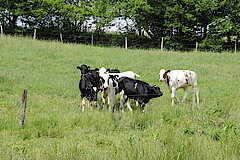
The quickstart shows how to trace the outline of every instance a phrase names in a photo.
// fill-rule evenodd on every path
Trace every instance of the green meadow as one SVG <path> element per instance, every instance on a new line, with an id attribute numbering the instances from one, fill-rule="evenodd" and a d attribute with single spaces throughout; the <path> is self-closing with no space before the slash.
<path id="1" fill-rule="evenodd" d="M 75 44 L 66 44 L 50 41 L 40 41 L 29 38 L 0 36 L 0 159 L 40 159 L 146 159 L 187 159 L 202 160 L 231 159 L 235 160 L 240 159 L 240 53 L 225 52 L 221 53 L 211 52 L 183 52 L 152 50 L 144 50 L 117 48 L 108 48 Z M 164 95 L 149 102 L 144 114 L 133 104 L 134 111 L 132 115 L 126 108 L 122 120 L 114 120 L 110 111 L 106 108 L 81 111 L 81 100 L 78 85 L 80 77 L 80 71 L 75 67 L 82 64 L 86 64 L 94 68 L 98 67 L 117 68 L 122 71 L 132 70 L 140 75 L 139 79 L 160 87 Z M 200 104 L 195 106 L 194 112 L 190 110 L 191 106 L 192 89 L 190 88 L 186 102 L 171 106 L 170 93 L 166 84 L 159 81 L 159 72 L 160 68 L 171 69 L 188 69 L 193 70 L 197 73 L 200 93 Z M 22 93 L 24 88 L 28 89 L 28 97 L 25 126 L 19 126 L 20 110 Z M 177 94 L 180 99 L 183 95 L 183 90 L 178 90 Z M 116 118 L 120 112 L 116 111 Z"/>

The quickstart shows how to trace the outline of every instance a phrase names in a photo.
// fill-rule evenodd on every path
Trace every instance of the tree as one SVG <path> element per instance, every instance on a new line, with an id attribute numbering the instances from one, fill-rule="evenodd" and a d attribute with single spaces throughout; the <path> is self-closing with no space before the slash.
<path id="1" fill-rule="evenodd" d="M 29 4 L 28 0 L 0 0 L 0 14 L 2 18 L 1 19 L 1 23 L 7 26 L 11 29 L 15 29 L 17 25 L 18 18 L 21 16 L 22 16 L 28 12 L 29 12 L 29 8 L 25 7 L 28 6 L 29 6 Z"/>

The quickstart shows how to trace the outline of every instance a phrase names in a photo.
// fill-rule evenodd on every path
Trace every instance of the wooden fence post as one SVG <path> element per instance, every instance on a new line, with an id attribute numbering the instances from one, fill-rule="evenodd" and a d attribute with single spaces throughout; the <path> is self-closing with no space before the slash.
<path id="1" fill-rule="evenodd" d="M 161 51 L 163 51 L 163 42 L 164 38 L 162 36 L 161 45 Z"/>
<path id="2" fill-rule="evenodd" d="M 33 37 L 34 41 L 36 38 L 36 34 L 37 30 L 35 29 L 34 28 L 34 33 Z"/>
<path id="3" fill-rule="evenodd" d="M 27 96 L 28 90 L 26 89 L 24 89 L 22 96 L 22 104 L 20 108 L 20 125 L 23 126 L 25 121 L 26 108 L 27 104 Z"/>
<path id="4" fill-rule="evenodd" d="M 91 39 L 91 44 L 93 47 L 94 43 L 94 36 L 92 34 Z"/>
<path id="5" fill-rule="evenodd" d="M 197 53 L 198 47 L 198 42 L 196 42 L 196 46 L 195 50 Z"/>
<path id="6" fill-rule="evenodd" d="M 1 35 L 3 35 L 3 26 L 2 25 L 0 26 L 1 30 L 0 28 L 1 32 Z"/>
<path id="7" fill-rule="evenodd" d="M 234 46 L 235 50 L 235 54 L 237 51 L 237 42 L 235 42 L 235 48 Z"/>
<path id="8" fill-rule="evenodd" d="M 60 33 L 60 42 L 63 42 L 62 33 Z"/>
<path id="9" fill-rule="evenodd" d="M 128 47 L 127 41 L 127 37 L 125 37 L 125 47 L 126 51 Z"/>

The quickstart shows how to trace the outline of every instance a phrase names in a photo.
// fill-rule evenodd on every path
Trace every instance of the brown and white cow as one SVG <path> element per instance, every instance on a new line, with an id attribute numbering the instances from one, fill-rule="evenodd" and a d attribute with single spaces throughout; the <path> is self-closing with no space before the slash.
<path id="1" fill-rule="evenodd" d="M 176 90 L 180 88 L 183 88 L 184 90 L 184 96 L 182 100 L 183 103 L 188 93 L 188 87 L 191 86 L 193 87 L 192 107 L 193 110 L 195 99 L 195 95 L 197 99 L 197 103 L 199 103 L 199 93 L 197 81 L 197 75 L 194 71 L 186 70 L 170 70 L 160 69 L 159 76 L 160 74 L 160 81 L 165 82 L 168 84 L 169 89 L 172 94 L 171 96 L 172 100 L 172 105 L 174 105 L 174 99 L 176 98 L 178 102 L 179 100 L 176 95 Z"/>

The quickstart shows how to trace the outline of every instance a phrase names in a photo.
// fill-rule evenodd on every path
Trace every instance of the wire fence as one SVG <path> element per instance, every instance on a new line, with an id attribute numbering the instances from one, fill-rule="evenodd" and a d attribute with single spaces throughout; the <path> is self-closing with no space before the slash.
<path id="1" fill-rule="evenodd" d="M 180 38 L 174 38 L 173 35 L 171 39 L 163 37 L 159 37 L 151 38 L 146 36 L 142 36 L 122 34 L 100 34 L 93 32 L 71 32 L 46 29 L 42 30 L 38 29 L 34 29 L 10 30 L 6 29 L 2 34 L 18 35 L 25 36 L 33 37 L 33 39 L 48 40 L 54 40 L 65 43 L 73 43 L 89 45 L 95 46 L 99 46 L 112 47 L 110 46 L 126 48 L 148 49 L 150 48 L 164 50 L 173 50 L 196 51 L 231 51 L 235 52 L 240 51 L 240 43 L 236 41 L 225 43 L 218 44 L 214 42 L 208 45 L 203 45 L 196 41 L 191 41 L 187 40 L 177 40 Z"/>
<path id="2" fill-rule="evenodd" d="M 22 100 L 20 96 L 18 97 L 12 98 L 0 98 L 0 114 L 1 118 L 8 117 L 14 117 L 19 116 L 20 111 L 20 107 L 22 102 Z M 80 104 L 81 100 L 81 97 L 43 97 L 45 98 L 28 97 L 27 101 L 30 106 L 34 103 L 52 103 L 51 100 L 54 100 L 54 104 L 55 102 L 61 100 L 65 102 L 69 102 L 73 103 L 72 106 L 74 106 L 71 110 L 77 111 L 81 112 L 81 108 Z M 215 105 L 240 105 L 239 103 L 233 101 L 224 103 L 223 100 L 212 100 L 208 102 L 207 103 L 204 97 L 201 101 L 200 105 L 214 106 Z M 47 111 L 38 111 L 36 112 L 31 109 L 32 108 L 29 109 L 31 114 L 41 114 L 60 113 L 69 113 L 69 108 L 66 110 L 61 110 L 64 109 L 60 107 L 59 109 L 49 107 L 52 108 Z M 4 109 L 5 104 L 7 106 L 14 106 L 11 112 L 11 113 L 5 113 L 8 112 L 8 111 L 5 107 L 5 111 Z M 239 91 L 237 89 L 236 92 L 232 91 L 230 93 L 236 96 L 237 95 L 239 95 Z M 171 106 L 170 101 L 170 96 L 169 99 L 169 104 L 166 104 L 162 103 L 159 105 L 164 106 Z M 100 104 L 99 107 L 100 108 L 102 109 L 103 106 L 102 106 L 100 98 L 99 97 L 98 103 Z M 204 95 L 209 91 L 201 91 L 200 94 Z M 219 93 L 223 91 L 219 90 L 214 93 L 220 92 Z M 69 103 L 65 103 L 64 105 L 69 105 Z M 76 100 L 77 101 L 72 101 L 72 100 Z M 36 108 L 33 110 L 37 110 Z M 189 104 L 187 103 L 186 103 L 187 105 Z M 201 95 L 200 98 L 201 100 Z M 47 105 L 49 104 L 44 104 Z"/>

